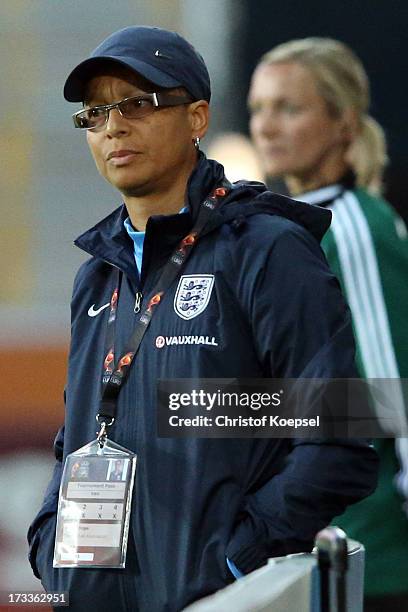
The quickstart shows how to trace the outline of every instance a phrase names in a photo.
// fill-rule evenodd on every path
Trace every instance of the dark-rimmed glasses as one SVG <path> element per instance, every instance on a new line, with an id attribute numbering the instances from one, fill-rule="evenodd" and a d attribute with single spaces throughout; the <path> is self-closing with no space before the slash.
<path id="1" fill-rule="evenodd" d="M 126 98 L 114 104 L 94 106 L 74 113 L 72 116 L 75 128 L 90 130 L 103 127 L 107 124 L 110 110 L 117 108 L 120 114 L 127 119 L 138 119 L 153 113 L 156 108 L 168 107 L 192 103 L 194 101 L 188 96 L 175 96 L 168 93 L 144 93 L 146 94 Z"/>

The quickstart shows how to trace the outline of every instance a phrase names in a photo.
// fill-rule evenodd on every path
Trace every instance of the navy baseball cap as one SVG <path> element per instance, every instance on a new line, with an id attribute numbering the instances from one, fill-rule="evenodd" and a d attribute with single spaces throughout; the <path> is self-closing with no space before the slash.
<path id="1" fill-rule="evenodd" d="M 201 55 L 195 50 L 193 46 L 177 33 L 150 26 L 131 26 L 120 30 L 112 34 L 107 38 L 91 53 L 90 57 L 77 65 L 67 78 L 64 88 L 64 98 L 71 102 L 83 102 L 86 84 L 95 74 L 96 70 L 108 63 L 124 66 L 136 72 L 154 84 L 164 88 L 184 87 L 195 100 L 203 99 L 209 101 L 211 94 L 210 79 L 207 68 Z"/>

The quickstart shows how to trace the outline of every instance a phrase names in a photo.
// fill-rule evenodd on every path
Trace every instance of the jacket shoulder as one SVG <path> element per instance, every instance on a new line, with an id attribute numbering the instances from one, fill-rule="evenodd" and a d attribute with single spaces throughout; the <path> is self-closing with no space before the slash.
<path id="1" fill-rule="evenodd" d="M 110 264 L 94 257 L 91 257 L 81 264 L 75 276 L 73 286 L 73 298 L 85 283 L 92 282 L 92 284 L 97 284 L 98 280 L 98 276 L 106 276 L 107 272 L 113 267 Z"/>
<path id="2" fill-rule="evenodd" d="M 113 284 L 110 280 L 114 268 L 109 264 L 99 259 L 92 257 L 84 262 L 78 270 L 74 280 L 71 304 L 71 326 L 73 325 L 79 313 L 83 311 L 86 305 L 86 309 L 94 303 L 98 303 L 106 297 L 110 293 L 114 290 L 109 288 Z"/>
<path id="3" fill-rule="evenodd" d="M 315 236 L 302 225 L 290 219 L 283 216 L 271 214 L 263 211 L 259 211 L 242 219 L 238 218 L 230 223 L 228 228 L 230 249 L 238 253 L 257 252 L 257 257 L 262 253 L 266 256 L 278 245 L 280 246 L 301 243 L 317 253 L 321 251 L 319 242 Z"/>
<path id="4" fill-rule="evenodd" d="M 245 201 L 230 201 L 229 205 L 225 207 L 225 219 L 230 222 L 236 217 L 249 219 L 252 225 L 259 225 L 261 230 L 265 224 L 271 230 L 273 235 L 284 227 L 293 227 L 298 226 L 306 230 L 319 243 L 330 226 L 332 215 L 331 211 L 320 207 L 294 200 L 288 197 L 267 191 L 256 194 L 252 193 Z"/>
<path id="5" fill-rule="evenodd" d="M 369 234 L 378 252 L 379 256 L 386 259 L 390 257 L 399 259 L 401 263 L 404 262 L 405 267 L 408 263 L 408 231 L 405 222 L 391 205 L 385 200 L 379 197 L 373 196 L 363 189 L 358 189 L 348 193 L 350 198 L 348 213 L 353 223 L 358 229 L 360 234 L 364 237 L 364 226 Z M 356 207 L 352 206 L 354 197 L 354 203 Z"/>
<path id="6" fill-rule="evenodd" d="M 363 188 L 361 188 L 348 192 L 351 196 L 356 198 L 359 203 L 368 223 L 374 227 L 384 230 L 384 223 L 393 229 L 395 228 L 395 224 L 401 221 L 403 223 L 402 219 L 398 213 L 387 200 L 381 197 L 372 195 Z"/>

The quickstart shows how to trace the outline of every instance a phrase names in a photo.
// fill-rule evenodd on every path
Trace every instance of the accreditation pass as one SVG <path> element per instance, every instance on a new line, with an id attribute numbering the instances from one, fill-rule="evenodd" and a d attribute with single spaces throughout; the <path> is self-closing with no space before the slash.
<path id="1" fill-rule="evenodd" d="M 60 490 L 53 567 L 91 567 L 124 568 L 125 564 L 132 494 L 136 467 L 136 455 L 111 441 L 107 441 L 102 449 L 96 441 L 69 455 L 66 460 Z"/>

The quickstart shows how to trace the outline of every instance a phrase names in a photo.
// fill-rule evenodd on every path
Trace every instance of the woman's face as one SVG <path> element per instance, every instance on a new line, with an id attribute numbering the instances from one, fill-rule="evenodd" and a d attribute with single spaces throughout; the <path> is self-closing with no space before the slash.
<path id="1" fill-rule="evenodd" d="M 269 177 L 284 177 L 290 187 L 290 181 L 297 183 L 298 191 L 315 188 L 335 180 L 345 172 L 344 153 L 348 143 L 348 139 L 343 120 L 330 114 L 325 101 L 319 93 L 313 76 L 307 68 L 297 63 L 281 63 L 277 64 L 259 64 L 253 75 L 248 98 L 251 135 L 265 173 Z"/>

